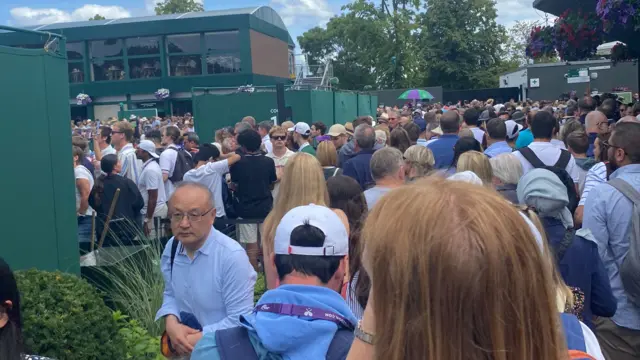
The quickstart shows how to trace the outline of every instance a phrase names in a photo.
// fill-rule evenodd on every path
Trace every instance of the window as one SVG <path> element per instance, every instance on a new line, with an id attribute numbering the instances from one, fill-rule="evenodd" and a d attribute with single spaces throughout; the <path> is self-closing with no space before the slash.
<path id="1" fill-rule="evenodd" d="M 237 55 L 207 55 L 206 60 L 207 66 L 207 70 L 208 74 L 235 73 L 241 71 L 240 62 L 240 57 Z"/>
<path id="2" fill-rule="evenodd" d="M 93 81 L 103 81 L 108 80 L 112 81 L 125 79 L 124 62 L 122 59 L 109 60 L 97 59 L 92 60 L 92 73 Z"/>
<path id="3" fill-rule="evenodd" d="M 241 71 L 239 32 L 237 31 L 229 31 L 225 32 L 204 33 L 205 52 L 205 56 L 208 74 L 236 73 Z"/>
<path id="4" fill-rule="evenodd" d="M 84 82 L 84 66 L 83 62 L 70 62 L 68 64 L 69 82 L 72 83 L 80 83 Z"/>
<path id="5" fill-rule="evenodd" d="M 202 75 L 202 60 L 200 55 L 189 55 L 187 56 L 171 56 L 169 62 L 170 72 L 170 76 L 181 76 Z"/>
<path id="6" fill-rule="evenodd" d="M 229 32 L 204 33 L 205 49 L 206 53 L 224 51 L 230 50 L 234 51 L 238 51 L 240 47 L 239 44 L 239 35 L 238 31 L 227 31 Z"/>
<path id="7" fill-rule="evenodd" d="M 90 45 L 91 53 L 91 58 L 117 57 L 123 56 L 123 43 L 121 39 L 106 39 L 108 40 L 91 41 Z"/>
<path id="8" fill-rule="evenodd" d="M 153 78 L 160 77 L 162 72 L 161 70 L 160 57 L 144 57 L 142 58 L 138 58 L 128 59 L 129 67 L 129 79 L 140 79 Z"/>
<path id="9" fill-rule="evenodd" d="M 136 38 L 130 38 L 126 39 L 127 54 L 130 58 L 132 56 L 151 55 L 158 55 L 160 52 L 160 41 L 159 37 L 138 37 Z"/>
<path id="10" fill-rule="evenodd" d="M 173 35 L 167 36 L 167 47 L 168 53 L 173 54 L 183 53 L 184 54 L 190 54 L 201 53 L 200 38 L 200 34 L 186 34 L 182 35 Z"/>
<path id="11" fill-rule="evenodd" d="M 67 43 L 66 45 L 67 57 L 69 61 L 76 60 L 82 60 L 84 57 L 84 44 L 81 42 L 75 42 L 71 43 Z"/>

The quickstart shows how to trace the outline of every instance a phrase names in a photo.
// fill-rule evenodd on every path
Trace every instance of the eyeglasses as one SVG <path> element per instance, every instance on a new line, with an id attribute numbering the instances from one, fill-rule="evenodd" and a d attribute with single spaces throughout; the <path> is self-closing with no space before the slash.
<path id="1" fill-rule="evenodd" d="M 286 136 L 271 136 L 270 138 L 273 140 L 279 140 L 283 141 L 286 140 Z"/>
<path id="2" fill-rule="evenodd" d="M 173 223 L 180 223 L 185 218 L 183 217 L 187 217 L 190 223 L 193 223 L 201 221 L 203 217 L 212 211 L 216 207 L 212 207 L 212 208 L 205 212 L 201 214 L 195 213 L 174 213 L 170 215 L 170 221 Z"/>

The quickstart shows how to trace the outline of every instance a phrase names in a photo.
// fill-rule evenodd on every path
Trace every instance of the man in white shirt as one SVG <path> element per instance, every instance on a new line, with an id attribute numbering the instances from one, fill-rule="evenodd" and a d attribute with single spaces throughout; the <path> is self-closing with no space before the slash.
<path id="1" fill-rule="evenodd" d="M 179 149 L 176 145 L 181 136 L 180 131 L 176 126 L 168 126 L 164 131 L 162 139 L 162 144 L 167 148 L 160 154 L 159 163 L 162 173 L 164 183 L 166 198 L 170 198 L 175 188 L 174 184 L 169 178 L 173 176 L 174 171 Z"/>
<path id="2" fill-rule="evenodd" d="M 94 146 L 95 156 L 97 161 L 101 160 L 103 156 L 113 154 L 117 154 L 117 152 L 111 145 L 111 139 L 112 129 L 107 126 L 101 126 L 98 133 L 97 131 L 94 138 L 94 144 L 97 144 L 99 146 Z"/>
<path id="3" fill-rule="evenodd" d="M 136 185 L 140 174 L 140 170 L 142 166 L 142 162 L 138 160 L 132 143 L 134 136 L 134 128 L 126 121 L 121 121 L 112 126 L 111 139 L 113 145 L 117 151 L 118 160 L 121 165 L 121 171 L 119 175 L 126 177 L 133 181 Z"/>
<path id="4" fill-rule="evenodd" d="M 159 157 L 156 153 L 155 148 L 155 144 L 149 140 L 142 140 L 139 145 L 136 151 L 137 158 L 144 162 L 137 186 L 144 200 L 144 206 L 140 213 L 143 215 L 144 230 L 145 234 L 151 238 L 155 238 L 160 224 L 155 224 L 154 218 L 166 218 L 168 209 L 161 171 L 157 161 Z"/>
<path id="5" fill-rule="evenodd" d="M 262 144 L 266 153 L 271 153 L 273 149 L 272 141 L 270 139 L 270 131 L 272 126 L 270 121 L 263 121 L 258 124 L 258 132 L 260 135 L 262 139 Z"/>
<path id="6" fill-rule="evenodd" d="M 525 157 L 522 153 L 523 151 L 527 152 L 526 148 L 530 149 L 534 156 L 538 158 L 545 166 L 554 166 L 559 163 L 567 163 L 563 167 L 571 177 L 576 185 L 579 183 L 579 175 L 578 168 L 573 157 L 568 151 L 559 148 L 551 143 L 553 132 L 557 122 L 551 113 L 544 111 L 538 111 L 532 119 L 530 126 L 534 139 L 532 143 L 525 147 L 513 153 L 521 162 L 523 170 L 523 175 L 535 168 Z M 567 161 L 560 161 L 565 159 Z"/>
<path id="7" fill-rule="evenodd" d="M 273 145 L 272 151 L 265 156 L 272 158 L 274 161 L 276 169 L 277 180 L 272 191 L 272 196 L 275 203 L 279 190 L 279 184 L 283 174 L 284 168 L 287 162 L 295 153 L 286 147 L 286 143 L 287 133 L 285 129 L 279 126 L 275 126 L 270 129 L 269 135 L 271 142 Z"/>

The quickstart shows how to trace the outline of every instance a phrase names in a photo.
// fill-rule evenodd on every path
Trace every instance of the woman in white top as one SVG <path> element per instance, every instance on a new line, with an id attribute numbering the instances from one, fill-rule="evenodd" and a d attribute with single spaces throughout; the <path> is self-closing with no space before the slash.
<path id="1" fill-rule="evenodd" d="M 75 191 L 76 207 L 78 230 L 78 242 L 80 243 L 80 247 L 84 250 L 88 249 L 91 236 L 91 219 L 93 212 L 88 201 L 91 190 L 94 184 L 94 179 L 92 174 L 86 167 L 82 165 L 82 159 L 84 155 L 83 151 L 78 147 L 73 147 L 73 155 L 75 182 Z"/>

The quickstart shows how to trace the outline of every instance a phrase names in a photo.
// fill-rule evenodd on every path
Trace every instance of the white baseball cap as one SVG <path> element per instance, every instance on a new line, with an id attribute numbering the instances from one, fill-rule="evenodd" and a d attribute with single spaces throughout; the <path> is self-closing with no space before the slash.
<path id="1" fill-rule="evenodd" d="M 513 120 L 507 120 L 505 122 L 507 137 L 510 140 L 515 138 L 523 128 L 523 126 L 517 123 Z"/>
<path id="2" fill-rule="evenodd" d="M 311 204 L 309 205 L 296 207 L 285 214 L 276 229 L 274 245 L 275 249 L 275 254 L 286 255 L 329 256 L 344 256 L 348 255 L 349 249 L 349 242 L 347 230 L 339 216 L 328 207 Z M 291 234 L 297 227 L 309 224 L 321 230 L 325 236 L 325 240 L 322 247 L 312 247 L 294 246 L 290 244 Z"/>
<path id="3" fill-rule="evenodd" d="M 137 147 L 147 152 L 154 158 L 159 158 L 159 156 L 157 155 L 155 146 L 153 142 L 149 140 L 142 140 Z"/>
<path id="4" fill-rule="evenodd" d="M 310 135 L 311 130 L 309 125 L 307 123 L 301 122 L 297 122 L 294 127 L 288 129 L 289 133 L 294 131 L 302 135 Z"/>

